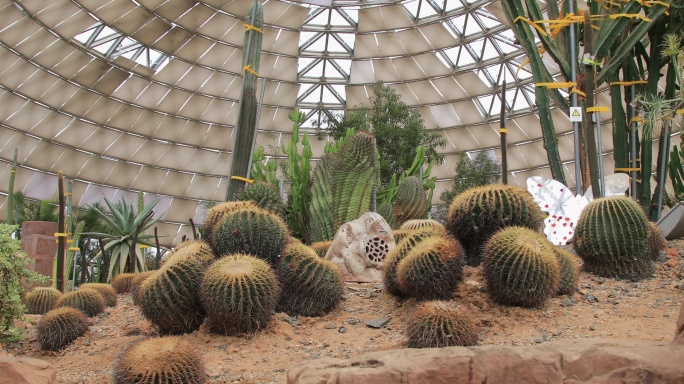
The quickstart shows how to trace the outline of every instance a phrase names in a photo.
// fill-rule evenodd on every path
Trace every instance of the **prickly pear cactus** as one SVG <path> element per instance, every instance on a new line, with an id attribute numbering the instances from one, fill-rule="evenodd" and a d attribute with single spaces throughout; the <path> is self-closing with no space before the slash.
<path id="1" fill-rule="evenodd" d="M 588 204 L 582 212 L 576 226 L 574 245 L 575 250 L 578 256 L 583 259 L 585 269 L 590 272 L 603 277 L 614 277 L 628 279 L 642 279 L 651 277 L 655 269 L 649 237 L 651 230 L 648 220 L 638 204 L 632 199 L 625 197 L 611 197 L 594 200 Z"/>

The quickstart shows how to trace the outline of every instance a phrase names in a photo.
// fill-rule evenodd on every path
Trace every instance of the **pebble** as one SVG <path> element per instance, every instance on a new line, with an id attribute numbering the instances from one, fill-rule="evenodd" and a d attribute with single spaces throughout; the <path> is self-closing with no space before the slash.
<path id="1" fill-rule="evenodd" d="M 556 330 L 552 332 L 553 336 L 558 336 L 562 333 L 561 332 L 560 330 Z"/>
<path id="2" fill-rule="evenodd" d="M 339 326 L 338 332 L 341 333 L 346 333 L 347 331 L 346 327 L 342 326 L 340 328 Z"/>
<path id="3" fill-rule="evenodd" d="M 224 343 L 217 346 L 219 347 L 216 347 L 220 350 L 226 350 L 227 348 L 227 344 Z"/>
<path id="4" fill-rule="evenodd" d="M 382 328 L 383 327 L 388 324 L 391 319 L 390 317 L 387 317 L 378 319 L 371 320 L 366 322 L 365 325 L 371 328 L 378 329 Z"/>
<path id="5" fill-rule="evenodd" d="M 88 346 L 90 345 L 90 341 L 86 339 L 87 340 L 84 340 L 83 344 L 84 346 Z"/>
<path id="6" fill-rule="evenodd" d="M 535 341 L 534 342 L 538 344 L 542 343 L 545 340 L 542 338 L 537 338 L 533 340 Z"/>
<path id="7" fill-rule="evenodd" d="M 310 357 L 315 359 L 316 358 L 320 357 L 320 353 L 316 352 L 312 352 L 310 355 Z"/>
<path id="8" fill-rule="evenodd" d="M 572 301 L 568 298 L 564 298 L 560 304 L 561 307 L 566 307 L 571 306 L 573 305 Z"/>
<path id="9" fill-rule="evenodd" d="M 325 327 L 327 329 L 336 329 L 337 327 L 336 325 L 332 324 L 326 324 Z"/>
<path id="10" fill-rule="evenodd" d="M 597 328 L 596 327 L 592 325 L 592 326 L 589 327 L 590 330 L 593 331 Z"/>

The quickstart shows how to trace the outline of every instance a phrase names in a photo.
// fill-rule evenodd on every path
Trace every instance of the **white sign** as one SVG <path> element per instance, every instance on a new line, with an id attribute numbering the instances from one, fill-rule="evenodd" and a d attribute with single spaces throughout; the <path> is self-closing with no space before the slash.
<path id="1" fill-rule="evenodd" d="M 582 121 L 582 111 L 581 107 L 570 107 L 569 112 L 570 116 L 570 122 L 576 122 L 581 123 Z"/>

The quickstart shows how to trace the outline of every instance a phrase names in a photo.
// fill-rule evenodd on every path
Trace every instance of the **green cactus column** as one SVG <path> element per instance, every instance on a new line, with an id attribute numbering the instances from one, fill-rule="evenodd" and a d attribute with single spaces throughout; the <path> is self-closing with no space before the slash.
<path id="1" fill-rule="evenodd" d="M 226 196 L 226 201 L 232 200 L 235 195 L 245 184 L 245 180 L 250 166 L 249 162 L 256 130 L 257 110 L 256 87 L 258 75 L 263 31 L 263 11 L 260 3 L 256 0 L 252 5 L 246 19 L 244 44 L 242 94 L 239 107 L 239 112 L 233 148 L 233 152 Z"/>

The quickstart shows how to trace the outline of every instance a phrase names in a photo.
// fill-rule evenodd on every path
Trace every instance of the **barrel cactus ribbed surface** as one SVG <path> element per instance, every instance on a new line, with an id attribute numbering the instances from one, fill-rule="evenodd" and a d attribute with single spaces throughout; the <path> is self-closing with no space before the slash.
<path id="1" fill-rule="evenodd" d="M 580 264 L 578 258 L 571 252 L 560 247 L 554 247 L 555 254 L 558 259 L 560 276 L 557 292 L 558 295 L 568 295 L 574 293 L 579 276 L 579 266 Z"/>
<path id="2" fill-rule="evenodd" d="M 280 291 L 278 281 L 271 267 L 263 260 L 250 255 L 242 254 L 232 254 L 224 257 L 212 264 L 207 270 L 203 278 L 201 286 L 201 297 L 203 306 L 206 311 L 211 329 L 215 332 L 230 335 L 252 333 L 266 327 L 276 306 Z"/>
<path id="3" fill-rule="evenodd" d="M 25 297 L 24 302 L 28 314 L 43 314 L 54 308 L 56 303 L 62 294 L 59 290 L 49 287 L 37 287 L 28 292 Z"/>
<path id="4" fill-rule="evenodd" d="M 336 230 L 333 225 L 333 215 L 332 210 L 333 202 L 332 187 L 331 183 L 334 164 L 334 160 L 335 154 L 328 153 L 321 158 L 314 169 L 311 176 L 311 199 L 309 203 L 309 228 L 312 242 L 332 241 Z"/>
<path id="5" fill-rule="evenodd" d="M 384 201 L 377 206 L 376 212 L 381 215 L 392 229 L 397 228 L 396 224 L 393 207 L 391 203 Z"/>
<path id="6" fill-rule="evenodd" d="M 59 307 L 49 311 L 41 318 L 37 328 L 37 340 L 42 350 L 59 350 L 87 332 L 88 328 L 85 316 L 81 311 L 71 307 Z"/>
<path id="7" fill-rule="evenodd" d="M 336 265 L 317 256 L 313 249 L 303 244 L 292 244 L 284 249 L 278 274 L 282 285 L 282 294 L 277 308 L 292 316 L 323 316 L 335 308 L 340 302 L 344 291 L 341 272 Z"/>
<path id="8" fill-rule="evenodd" d="M 219 257 L 236 253 L 250 254 L 269 262 L 272 266 L 277 268 L 279 256 L 283 248 L 289 241 L 290 235 L 287 225 L 278 215 L 258 207 L 246 207 L 225 213 L 214 228 L 210 244 L 215 254 Z"/>
<path id="9" fill-rule="evenodd" d="M 116 275 L 113 280 L 111 286 L 115 290 L 117 294 L 129 293 L 133 282 L 137 273 L 121 273 Z"/>
<path id="10" fill-rule="evenodd" d="M 404 237 L 387 255 L 384 261 L 384 284 L 390 294 L 399 297 L 405 297 L 406 293 L 401 288 L 397 280 L 397 268 L 399 264 L 414 247 L 424 239 L 430 237 L 434 236 L 431 232 L 417 231 L 411 231 L 411 233 Z"/>
<path id="11" fill-rule="evenodd" d="M 436 235 L 445 236 L 447 235 L 447 231 L 443 224 L 435 220 L 431 219 L 413 219 L 404 222 L 399 229 L 412 230 L 426 231 L 430 231 L 436 234 Z"/>
<path id="12" fill-rule="evenodd" d="M 508 227 L 494 234 L 486 244 L 482 266 L 488 292 L 493 299 L 501 304 L 528 307 L 540 306 L 547 299 L 556 293 L 559 284 L 560 272 L 559 262 L 554 252 L 553 245 L 542 235 L 527 228 L 519 227 Z"/>
<path id="13" fill-rule="evenodd" d="M 331 239 L 330 241 L 325 241 L 317 242 L 310 244 L 310 246 L 319 257 L 324 258 L 325 258 L 326 254 L 332 243 Z"/>
<path id="14" fill-rule="evenodd" d="M 452 301 L 435 300 L 424 302 L 418 305 L 408 318 L 406 330 L 408 348 L 437 348 L 453 346 L 473 346 L 478 344 L 478 329 L 471 315 L 463 308 Z"/>
<path id="15" fill-rule="evenodd" d="M 420 219 L 424 218 L 429 207 L 423 184 L 421 179 L 415 176 L 409 176 L 404 179 L 398 187 L 396 195 L 394 199 L 393 208 L 396 225 L 402 225 L 406 220 Z"/>
<path id="16" fill-rule="evenodd" d="M 162 267 L 151 276 L 145 279 L 140 288 L 139 306 L 143 314 L 149 321 L 158 326 L 161 334 L 177 334 L 188 333 L 198 329 L 204 320 L 205 314 L 200 302 L 199 289 L 203 273 L 215 257 L 205 242 L 192 240 L 192 243 L 175 250 Z"/>
<path id="17" fill-rule="evenodd" d="M 140 287 L 147 278 L 155 274 L 156 272 L 154 269 L 153 271 L 149 271 L 138 273 L 136 273 L 131 283 L 130 294 L 131 292 L 131 297 L 133 304 L 137 306 L 140 305 L 141 299 L 141 291 Z"/>
<path id="18" fill-rule="evenodd" d="M 213 235 L 216 225 L 222 220 L 224 215 L 233 211 L 247 208 L 256 207 L 256 204 L 252 201 L 232 201 L 217 205 L 207 210 L 205 217 L 203 228 L 204 230 L 204 235 L 203 240 L 209 244 L 213 244 Z"/>
<path id="19" fill-rule="evenodd" d="M 599 276 L 639 280 L 649 277 L 653 274 L 655 269 L 649 237 L 652 230 L 644 213 L 635 201 L 626 197 L 611 197 L 594 200 L 587 205 L 582 212 L 576 226 L 574 241 L 574 247 L 577 254 L 584 262 L 584 269 Z"/>
<path id="20" fill-rule="evenodd" d="M 504 185 L 490 185 L 470 189 L 458 195 L 451 203 L 447 215 L 447 228 L 461 243 L 464 247 L 467 255 L 467 263 L 474 266 L 479 265 L 482 259 L 482 249 L 491 236 L 500 229 L 511 226 L 519 226 L 537 230 L 541 227 L 543 218 L 540 208 L 526 189 Z"/>
<path id="21" fill-rule="evenodd" d="M 87 288 L 81 288 L 76 291 L 70 292 L 63 295 L 59 298 L 54 307 L 72 307 L 79 310 L 89 317 L 94 316 L 104 311 L 106 304 L 105 300 L 99 292 L 93 289 Z"/>
<path id="22" fill-rule="evenodd" d="M 448 237 L 431 237 L 421 241 L 413 248 L 407 254 L 397 267 L 397 281 L 401 290 L 409 296 L 421 300 L 450 299 L 453 295 L 463 276 L 463 249 L 457 241 Z"/>
<path id="23" fill-rule="evenodd" d="M 277 214 L 280 214 L 282 210 L 282 202 L 277 188 L 271 184 L 266 182 L 255 182 L 254 184 L 249 184 L 236 196 L 236 200 L 243 201 L 253 201 L 257 206 Z"/>
<path id="24" fill-rule="evenodd" d="M 117 302 L 117 294 L 112 285 L 104 283 L 86 283 L 81 285 L 79 289 L 84 289 L 86 288 L 93 289 L 99 292 L 105 300 L 106 306 L 111 307 L 116 306 Z"/>

